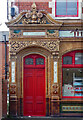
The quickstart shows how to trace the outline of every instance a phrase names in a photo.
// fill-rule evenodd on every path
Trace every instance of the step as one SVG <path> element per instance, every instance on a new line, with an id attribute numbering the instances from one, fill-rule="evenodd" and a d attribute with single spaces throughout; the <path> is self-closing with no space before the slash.
<path id="1" fill-rule="evenodd" d="M 9 118 L 2 118 L 2 120 L 83 120 L 83 117 L 11 117 Z"/>

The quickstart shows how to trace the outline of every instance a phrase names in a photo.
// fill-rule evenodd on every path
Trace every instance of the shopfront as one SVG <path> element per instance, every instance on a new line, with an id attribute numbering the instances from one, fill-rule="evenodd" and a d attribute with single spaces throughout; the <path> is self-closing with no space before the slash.
<path id="1" fill-rule="evenodd" d="M 10 54 L 9 58 L 10 64 L 10 115 L 21 116 L 53 116 L 60 115 L 58 116 L 65 115 L 82 115 L 83 109 L 82 101 L 83 93 L 83 47 L 82 36 L 75 36 L 76 31 L 75 31 L 77 27 L 79 29 L 79 33 L 83 34 L 82 31 L 81 26 L 81 22 L 77 23 L 74 19 L 73 23 L 71 22 L 66 23 L 66 22 L 59 20 L 55 20 L 49 16 L 46 12 L 42 11 L 37 11 L 36 7 L 33 3 L 31 10 L 31 12 L 23 12 L 15 19 L 7 23 L 6 23 L 10 30 L 9 42 L 10 46 L 9 52 Z M 74 32 L 71 31 L 73 30 Z"/>

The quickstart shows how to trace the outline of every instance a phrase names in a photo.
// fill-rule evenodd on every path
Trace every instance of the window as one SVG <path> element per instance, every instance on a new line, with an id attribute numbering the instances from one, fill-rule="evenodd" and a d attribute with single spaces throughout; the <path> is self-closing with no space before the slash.
<path id="1" fill-rule="evenodd" d="M 69 0 L 56 0 L 55 7 L 55 16 L 58 17 L 62 17 L 60 16 L 65 17 L 78 17 L 78 0 L 71 0 L 73 1 Z"/>
<path id="2" fill-rule="evenodd" d="M 72 64 L 72 58 L 73 57 L 67 56 L 63 58 L 63 64 Z"/>
<path id="3" fill-rule="evenodd" d="M 36 65 L 44 65 L 44 59 L 42 58 L 37 58 L 36 61 Z"/>
<path id="4" fill-rule="evenodd" d="M 79 97 L 83 96 L 83 68 L 63 68 L 63 96 L 68 96 L 66 97 L 70 96 L 68 97 L 72 96 L 74 97 L 81 96 Z"/>
<path id="5" fill-rule="evenodd" d="M 76 53 L 75 56 L 75 64 L 83 64 L 83 53 Z"/>
<path id="6" fill-rule="evenodd" d="M 33 65 L 33 59 L 31 58 L 26 58 L 25 60 L 25 64 L 29 65 Z"/>
<path id="7" fill-rule="evenodd" d="M 79 97 L 83 97 L 83 51 L 77 50 L 79 51 L 74 51 L 67 53 L 64 55 L 63 55 L 62 60 L 63 64 L 62 62 L 62 94 L 63 98 L 71 98 L 71 97 L 75 98 Z"/>

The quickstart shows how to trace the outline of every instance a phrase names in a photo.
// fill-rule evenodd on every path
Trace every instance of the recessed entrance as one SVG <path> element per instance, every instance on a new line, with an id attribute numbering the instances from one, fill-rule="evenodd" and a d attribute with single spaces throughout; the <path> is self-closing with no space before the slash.
<path id="1" fill-rule="evenodd" d="M 23 113 L 24 111 L 24 116 L 45 116 L 46 114 L 46 110 L 45 105 L 46 107 L 45 92 L 45 58 L 43 56 L 36 54 L 32 54 L 30 55 L 29 55 L 23 58 L 25 59 L 23 59 L 24 65 L 24 70 L 23 85 L 23 92 L 24 90 L 23 97 L 23 103 L 24 109 Z"/>

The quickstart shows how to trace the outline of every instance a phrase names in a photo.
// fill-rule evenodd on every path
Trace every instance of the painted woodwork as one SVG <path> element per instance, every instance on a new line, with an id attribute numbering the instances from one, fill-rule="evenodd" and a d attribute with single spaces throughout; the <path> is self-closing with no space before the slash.
<path id="1" fill-rule="evenodd" d="M 69 20 L 66 22 L 62 20 L 55 20 L 48 14 L 44 11 L 38 11 L 36 8 L 35 3 L 31 8 L 31 12 L 27 11 L 22 12 L 17 18 L 7 23 L 6 23 L 10 30 L 9 41 L 9 48 L 10 58 L 9 58 L 11 62 L 10 63 L 14 61 L 16 62 L 15 73 L 15 83 L 11 83 L 11 63 L 10 66 L 10 114 L 15 115 L 21 116 L 22 115 L 29 116 L 27 115 L 36 116 L 43 115 L 41 116 L 51 115 L 55 116 L 56 115 L 60 115 L 64 113 L 60 111 L 61 107 L 60 108 L 61 105 L 66 106 L 67 101 L 69 106 L 70 103 L 70 105 L 69 110 L 74 101 L 80 105 L 80 100 L 83 103 L 80 99 L 81 98 L 77 99 L 72 98 L 72 100 L 67 98 L 62 99 L 62 55 L 70 51 L 78 50 L 82 50 L 83 42 L 81 38 L 81 35 L 78 39 L 76 36 L 71 38 L 72 37 L 63 37 L 59 36 L 59 31 L 63 30 L 65 31 L 69 30 L 70 31 L 76 31 L 77 27 L 81 32 L 82 28 L 81 26 L 83 21 L 78 20 L 78 22 L 74 20 L 69 21 Z M 31 36 L 25 35 L 23 35 L 23 32 L 32 32 L 31 34 L 34 32 L 44 32 L 45 34 L 43 37 L 40 33 L 40 35 L 36 36 L 30 35 Z M 54 62 L 57 62 L 57 79 L 56 83 L 54 83 Z M 35 58 L 28 58 L 33 55 L 33 56 L 37 55 L 38 58 L 35 62 Z M 42 98 L 36 95 L 40 95 L 41 94 Z M 30 98 L 29 95 L 33 95 Z M 41 99 L 45 99 L 43 100 L 41 102 Z M 39 57 L 44 59 L 38 59 L 40 58 Z M 41 86 L 40 84 L 41 81 Z M 27 98 L 28 95 L 28 100 Z M 40 105 L 38 104 L 41 103 Z"/>
<path id="2" fill-rule="evenodd" d="M 44 57 L 41 56 L 36 54 L 31 54 L 24 58 L 24 69 L 23 84 L 24 82 L 23 86 L 24 84 L 23 88 L 24 94 L 23 99 L 24 103 L 23 107 L 24 105 L 24 116 L 45 116 L 46 112 L 45 107 L 46 107 L 45 92 L 45 61 Z M 26 60 L 28 60 L 27 64 L 26 61 Z"/>

